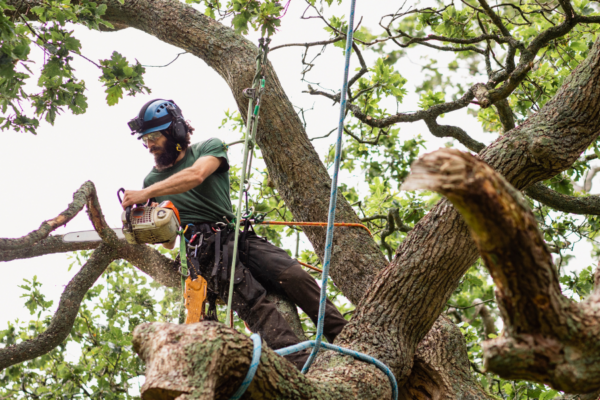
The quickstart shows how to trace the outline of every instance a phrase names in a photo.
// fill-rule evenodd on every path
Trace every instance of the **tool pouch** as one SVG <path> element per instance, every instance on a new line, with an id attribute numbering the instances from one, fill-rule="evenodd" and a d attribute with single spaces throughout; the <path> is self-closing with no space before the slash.
<path id="1" fill-rule="evenodd" d="M 191 237 L 197 234 L 203 235 L 202 244 L 197 250 L 192 251 L 188 250 L 188 257 L 192 261 L 193 269 L 208 282 L 208 291 L 207 300 L 209 303 L 209 310 L 207 316 L 211 316 L 216 317 L 216 303 L 217 299 L 223 300 L 227 298 L 231 273 L 231 264 L 235 235 L 234 230 L 226 228 L 220 230 L 216 230 L 208 224 L 195 225 L 191 232 Z M 236 270 L 234 276 L 234 285 L 240 284 L 244 277 L 243 270 L 245 267 L 242 262 L 241 257 L 242 249 L 245 249 L 244 232 L 239 236 L 238 255 L 236 258 Z"/>

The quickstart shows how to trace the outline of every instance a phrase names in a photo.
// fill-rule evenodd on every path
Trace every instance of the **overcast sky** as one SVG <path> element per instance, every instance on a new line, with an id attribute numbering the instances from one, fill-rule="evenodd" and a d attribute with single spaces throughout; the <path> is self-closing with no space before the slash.
<path id="1" fill-rule="evenodd" d="M 105 104 L 104 89 L 98 81 L 99 71 L 94 65 L 76 56 L 73 62 L 78 77 L 86 82 L 89 107 L 86 114 L 77 116 L 67 113 L 58 117 L 54 127 L 42 121 L 37 136 L 26 133 L 2 132 L 2 144 L 0 148 L 0 189 L 5 206 L 0 215 L 0 237 L 16 238 L 38 228 L 42 221 L 53 218 L 67 207 L 75 190 L 88 179 L 95 183 L 106 219 L 111 226 L 120 227 L 121 210 L 116 195 L 118 188 L 139 189 L 143 178 L 152 166 L 152 158 L 140 142 L 130 135 L 126 123 L 137 114 L 141 106 L 151 98 L 174 99 L 196 129 L 192 142 L 218 137 L 228 143 L 239 139 L 239 134 L 218 128 L 226 110 L 235 110 L 236 106 L 228 87 L 218 74 L 192 55 L 185 54 L 167 68 L 147 68 L 146 83 L 153 91 L 150 95 L 123 98 L 117 106 L 110 107 Z M 0 298 L 5 306 L 0 314 L 0 329 L 5 329 L 6 321 L 29 317 L 20 297 L 22 280 L 36 275 L 44 284 L 42 291 L 55 301 L 76 270 L 68 271 L 67 254 L 57 254 L 26 260 L 12 261 L 1 266 L 3 277 L 0 281 Z M 115 49 L 129 60 L 137 59 L 144 65 L 163 65 L 174 59 L 181 50 L 134 29 L 110 33 L 102 33 L 74 26 L 75 36 L 82 42 L 84 55 L 93 60 L 108 58 Z M 337 125 L 338 109 L 328 100 L 302 93 L 307 85 L 300 81 L 302 47 L 278 49 L 269 55 L 287 95 L 296 106 L 314 109 L 306 114 L 309 137 L 322 136 Z M 293 0 L 272 45 L 323 40 L 328 37 L 318 20 L 300 20 L 299 16 L 304 10 L 303 2 Z M 337 89 L 341 87 L 343 56 L 341 49 L 329 46 L 307 78 L 326 87 Z M 380 16 L 393 11 L 385 0 L 370 1 L 357 4 L 357 21 L 363 16 L 363 26 L 377 27 Z M 475 119 L 462 110 L 445 116 L 443 123 L 459 125 L 477 140 L 488 143 L 495 137 L 483 133 Z M 419 52 L 412 52 L 409 59 L 402 59 L 396 67 L 408 81 L 409 93 L 420 81 Z M 440 147 L 448 140 L 434 138 L 422 123 L 401 125 L 402 138 L 411 138 L 421 133 L 429 142 L 430 151 Z M 66 226 L 58 229 L 56 234 L 93 229 L 83 212 Z M 416 111 L 418 97 L 411 93 L 400 108 L 405 111 Z M 312 142 L 322 155 L 336 139 L 331 137 Z M 585 266 L 590 262 L 587 245 L 580 247 L 578 265 Z M 230 148 L 231 163 L 241 163 L 241 145 Z M 349 186 L 363 179 L 359 173 L 353 176 L 346 173 L 341 175 L 341 183 L 348 180 Z M 41 64 L 41 51 L 35 51 L 38 68 Z M 303 239 L 302 246 L 309 247 L 308 241 Z M 354 57 L 352 69 L 358 65 Z M 367 59 L 375 58 L 366 52 Z M 257 35 L 252 35 L 251 40 L 256 41 Z"/>

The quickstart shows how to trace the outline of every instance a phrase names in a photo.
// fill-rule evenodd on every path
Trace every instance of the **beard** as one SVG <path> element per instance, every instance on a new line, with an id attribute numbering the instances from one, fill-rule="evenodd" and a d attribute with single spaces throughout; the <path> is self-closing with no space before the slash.
<path id="1" fill-rule="evenodd" d="M 169 135 L 165 135 L 166 139 L 163 146 L 153 146 L 149 149 L 154 156 L 155 160 L 155 166 L 157 170 L 161 171 L 173 166 L 180 152 L 177 149 L 177 142 Z"/>

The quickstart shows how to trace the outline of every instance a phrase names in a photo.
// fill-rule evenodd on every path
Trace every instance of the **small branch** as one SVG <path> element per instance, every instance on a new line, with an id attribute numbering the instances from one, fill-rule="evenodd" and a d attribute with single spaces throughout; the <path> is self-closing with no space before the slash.
<path id="1" fill-rule="evenodd" d="M 593 178 L 597 175 L 598 172 L 600 172 L 600 166 L 595 166 L 591 168 L 590 168 L 585 179 L 584 187 L 584 191 L 589 193 L 592 187 L 592 182 Z"/>
<path id="2" fill-rule="evenodd" d="M 91 181 L 87 181 L 73 194 L 73 202 L 69 204 L 66 210 L 53 219 L 44 221 L 38 229 L 20 238 L 14 239 L 4 238 L 0 238 L 0 251 L 23 249 L 34 245 L 41 240 L 46 238 L 49 234 L 60 226 L 65 225 L 76 216 L 87 203 L 93 193 L 95 197 L 95 186 Z"/>
<path id="3" fill-rule="evenodd" d="M 491 299 L 483 301 L 473 304 L 469 306 L 461 307 L 454 305 L 448 303 L 447 305 L 455 309 L 467 309 L 479 306 L 480 305 L 490 302 L 495 302 L 495 299 Z"/>
<path id="4" fill-rule="evenodd" d="M 494 103 L 499 118 L 503 128 L 503 132 L 505 133 L 515 128 L 515 122 L 512 110 L 509 104 L 507 99 L 503 99 Z"/>
<path id="5" fill-rule="evenodd" d="M 361 77 L 368 72 L 368 68 L 360 50 L 358 46 L 354 43 L 352 44 L 353 48 L 353 49 L 359 60 L 360 66 L 361 64 L 361 68 L 348 82 L 348 86 L 347 84 L 348 90 L 349 90 L 356 81 Z M 349 96 L 352 99 L 349 101 L 353 101 L 356 96 L 355 97 Z"/>
<path id="6" fill-rule="evenodd" d="M 337 127 L 329 131 L 326 135 L 318 137 L 311 138 L 308 140 L 312 141 L 315 140 L 329 137 L 332 133 L 338 129 Z"/>
<path id="7" fill-rule="evenodd" d="M 65 288 L 61 297 L 58 308 L 48 328 L 42 333 L 33 339 L 0 349 L 0 370 L 24 361 L 30 360 L 49 352 L 65 340 L 71 331 L 83 297 L 112 261 L 116 259 L 115 251 L 106 244 L 101 244 L 92 254 L 87 262 Z"/>
<path id="8" fill-rule="evenodd" d="M 576 15 L 574 10 L 570 2 L 570 0 L 558 0 L 558 2 L 563 10 L 565 14 L 565 19 L 569 20 L 573 19 Z"/>
<path id="9" fill-rule="evenodd" d="M 382 134 L 387 135 L 388 132 L 386 132 L 382 129 L 380 129 L 378 134 L 376 138 L 372 140 L 365 140 L 361 139 L 355 135 L 349 130 L 345 127 L 344 128 L 344 132 L 356 140 L 358 143 L 372 145 L 377 145 Z"/>
<path id="10" fill-rule="evenodd" d="M 306 47 L 306 48 L 314 46 L 325 45 L 332 44 L 345 39 L 345 35 L 339 35 L 335 37 L 335 38 L 327 40 L 314 42 L 296 43 L 285 44 L 277 46 L 274 47 L 269 50 L 271 52 L 278 49 L 286 47 Z"/>
<path id="11" fill-rule="evenodd" d="M 470 150 L 478 153 L 486 147 L 483 143 L 477 141 L 470 137 L 464 130 L 460 128 L 455 126 L 443 125 L 438 125 L 435 118 L 425 118 L 424 120 L 430 131 L 434 136 L 442 138 L 445 137 L 451 137 L 457 140 L 466 147 Z"/>
<path id="12" fill-rule="evenodd" d="M 164 65 L 155 66 L 151 65 L 142 65 L 143 67 L 150 68 L 162 68 L 167 67 L 175 62 L 181 55 L 188 54 L 188 52 L 187 51 L 183 51 L 185 52 L 178 53 L 174 59 L 168 63 Z"/>
<path id="13" fill-rule="evenodd" d="M 512 36 L 509 31 L 506 27 L 502 22 L 501 18 L 494 12 L 485 0 L 478 0 L 485 13 L 492 21 L 504 36 L 510 37 Z"/>
<path id="14" fill-rule="evenodd" d="M 386 249 L 388 253 L 388 257 L 389 261 L 392 261 L 394 251 L 390 245 L 385 241 L 385 238 L 390 235 L 395 231 L 395 222 L 393 216 L 393 212 L 399 212 L 397 208 L 390 208 L 388 211 L 387 221 L 387 225 L 385 230 L 381 234 L 381 245 Z"/>

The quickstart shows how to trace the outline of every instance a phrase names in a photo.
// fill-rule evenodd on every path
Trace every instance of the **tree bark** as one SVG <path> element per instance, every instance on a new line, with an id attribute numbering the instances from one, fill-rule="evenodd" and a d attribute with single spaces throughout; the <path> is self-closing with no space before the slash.
<path id="1" fill-rule="evenodd" d="M 401 385 L 410 378 L 417 346 L 430 330 L 461 277 L 477 257 L 477 251 L 464 221 L 448 201 L 442 201 L 414 227 L 397 251 L 395 260 L 384 269 L 386 262 L 376 243 L 360 230 L 337 230 L 334 242 L 332 277 L 348 298 L 358 305 L 352 321 L 337 338 L 338 344 L 372 355 L 391 366 Z M 597 41 L 584 62 L 574 71 L 554 98 L 524 124 L 510 131 L 482 152 L 481 157 L 520 190 L 569 167 L 598 135 L 600 94 L 597 90 L 600 72 L 599 45 Z M 174 0 L 140 1 L 122 4 L 108 0 L 107 20 L 122 26 L 135 27 L 198 56 L 217 71 L 228 83 L 245 118 L 246 102 L 240 91 L 249 86 L 254 72 L 255 46 L 232 31 L 187 6 Z M 306 135 L 273 70 L 269 66 L 258 140 L 270 175 L 295 218 L 301 221 L 323 221 L 327 215 L 330 179 Z M 389 385 L 384 375 L 373 368 L 330 352 L 323 352 L 318 358 L 309 375 L 346 387 L 368 398 L 389 396 Z M 336 221 L 359 222 L 346 201 L 340 196 Z M 318 255 L 322 253 L 325 237 L 323 229 L 305 229 Z M 25 0 L 27 6 L 37 5 L 37 1 Z M 372 387 L 364 382 L 379 382 L 379 386 Z"/>
<path id="2" fill-rule="evenodd" d="M 562 295 L 557 271 L 553 264 L 551 254 L 538 229 L 536 220 L 521 194 L 488 165 L 467 154 L 445 148 L 423 156 L 413 164 L 411 174 L 404 184 L 407 190 L 426 189 L 439 192 L 451 201 L 467 223 L 484 262 L 494 280 L 497 301 L 505 326 L 503 336 L 483 342 L 484 362 L 486 369 L 509 379 L 524 379 L 547 384 L 556 389 L 572 393 L 587 393 L 600 388 L 600 291 L 594 293 L 582 303 L 576 303 Z"/>
<path id="3" fill-rule="evenodd" d="M 410 399 L 427 400 L 431 399 L 442 400 L 467 399 L 493 399 L 478 383 L 471 373 L 469 360 L 465 341 L 458 327 L 442 314 L 436 321 L 432 328 L 420 343 L 415 354 L 413 369 L 405 385 L 400 389 L 399 399 Z"/>

